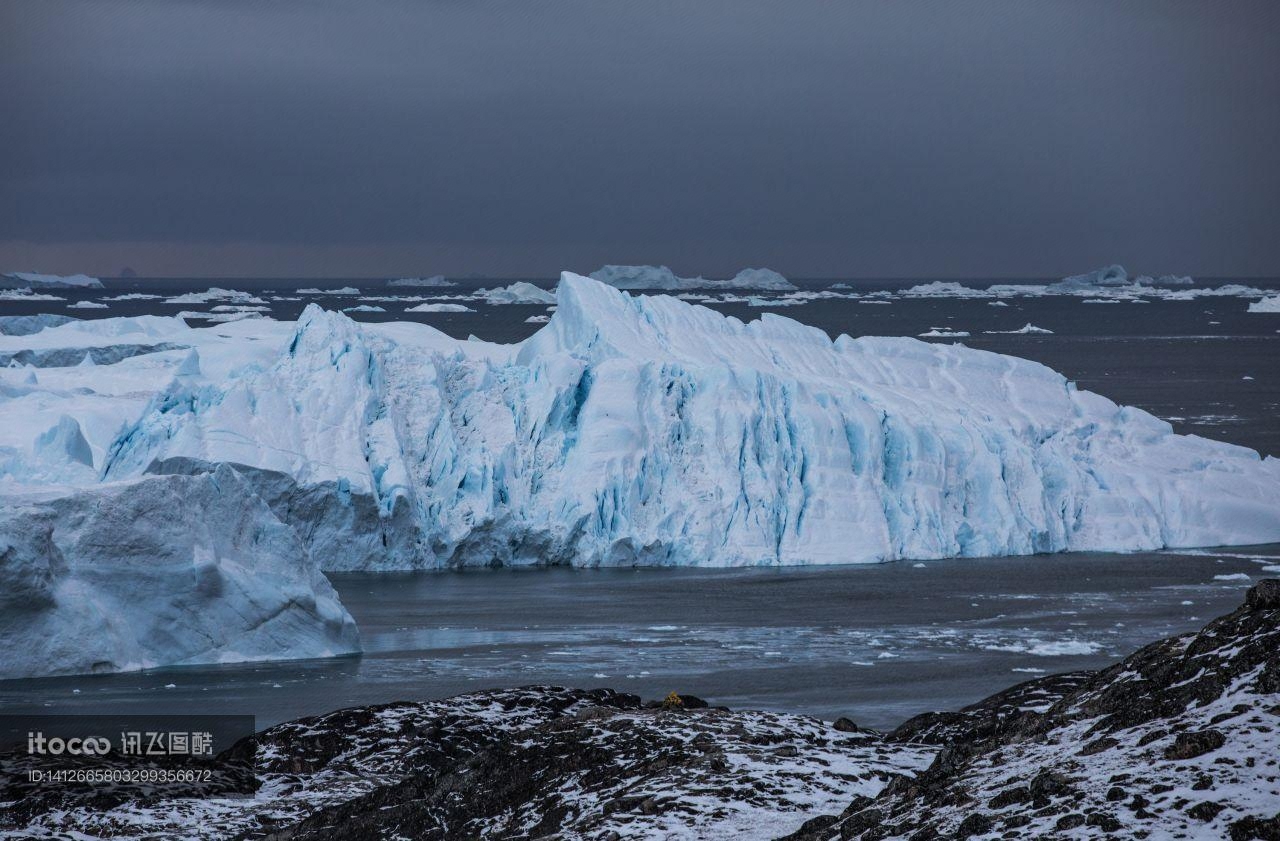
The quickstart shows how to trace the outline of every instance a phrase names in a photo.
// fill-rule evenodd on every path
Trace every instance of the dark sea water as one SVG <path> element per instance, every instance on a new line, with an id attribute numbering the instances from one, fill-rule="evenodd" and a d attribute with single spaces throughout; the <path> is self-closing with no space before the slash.
<path id="1" fill-rule="evenodd" d="M 1197 627 L 1239 605 L 1250 582 L 1280 570 L 1280 545 L 1214 553 L 1076 554 L 782 569 L 499 570 L 444 573 L 339 574 L 330 576 L 361 629 L 365 654 L 360 658 L 157 670 L 145 673 L 0 682 L 0 708 L 9 712 L 102 713 L 224 712 L 256 715 L 260 726 L 341 707 L 403 699 L 437 698 L 477 689 L 543 683 L 584 687 L 607 686 L 655 699 L 675 689 L 730 706 L 784 710 L 832 718 L 845 714 L 864 726 L 889 729 L 917 712 L 958 707 L 1040 674 L 1103 666 L 1155 639 Z"/>
<path id="2" fill-rule="evenodd" d="M 1156 638 L 1196 627 L 1237 605 L 1251 580 L 1280 573 L 1280 545 L 1197 553 L 1079 554 L 781 570 L 563 570 L 331 575 L 361 629 L 366 654 L 337 660 L 168 669 L 138 674 L 0 682 L 0 709 L 15 712 L 231 712 L 257 715 L 260 725 L 355 704 L 441 696 L 482 688 L 540 683 L 614 687 L 655 698 L 675 689 L 727 704 L 851 718 L 867 726 L 887 728 L 923 710 L 954 708 L 1041 673 L 1099 667 Z M 1074 297 L 1011 298 L 1003 308 L 981 300 L 919 299 L 874 306 L 836 299 L 772 310 L 839 335 L 917 335 L 935 327 L 970 332 L 966 345 L 1041 361 L 1085 387 L 1170 420 L 1177 429 L 1280 455 L 1280 315 L 1249 314 L 1243 298 L 1089 305 Z M 108 281 L 108 291 L 65 292 L 66 302 L 0 302 L 0 314 L 60 312 L 79 317 L 174 313 L 208 306 L 174 306 L 155 301 L 113 302 L 108 309 L 66 309 L 74 301 L 134 292 L 171 295 L 218 286 L 293 297 L 297 288 L 358 286 L 365 296 L 462 294 L 504 281 L 463 281 L 457 289 L 388 289 L 382 280 L 152 280 Z M 405 303 L 377 302 L 387 313 L 351 313 L 358 320 L 417 319 L 456 337 L 511 342 L 538 329 L 524 320 L 545 306 L 475 306 L 478 313 L 404 314 Z M 363 303 L 355 297 L 320 297 L 269 303 L 276 318 L 294 318 L 311 299 L 336 310 Z M 1028 323 L 1054 331 L 1051 335 L 985 335 L 986 330 L 1013 330 Z M 714 308 L 745 320 L 771 310 L 724 303 Z M 910 281 L 854 283 L 854 291 L 903 288 Z M 1246 280 L 1252 286 L 1280 290 L 1280 281 Z"/>

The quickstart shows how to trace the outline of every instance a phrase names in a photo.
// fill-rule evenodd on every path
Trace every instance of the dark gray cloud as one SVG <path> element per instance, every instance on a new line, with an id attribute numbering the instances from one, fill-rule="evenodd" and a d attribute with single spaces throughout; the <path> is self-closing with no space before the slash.
<path id="1" fill-rule="evenodd" d="M 145 272 L 196 274 L 376 274 L 418 271 L 545 274 L 612 261 L 665 262 L 684 272 L 722 273 L 760 262 L 797 276 L 1053 275 L 1119 259 L 1142 271 L 1280 275 L 1279 54 L 1272 48 L 1280 11 L 1273 1 L 991 0 L 849 2 L 716 0 L 693 2 L 149 2 L 0 2 L 0 262 L 110 272 L 126 261 Z"/>

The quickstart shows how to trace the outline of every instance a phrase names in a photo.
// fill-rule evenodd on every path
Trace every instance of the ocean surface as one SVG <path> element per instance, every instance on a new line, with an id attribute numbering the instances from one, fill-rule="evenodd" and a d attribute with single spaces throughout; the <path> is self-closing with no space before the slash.
<path id="1" fill-rule="evenodd" d="M 0 682 L 0 709 L 9 712 L 224 712 L 256 715 L 260 726 L 349 705 L 443 696 L 483 688 L 538 683 L 612 687 L 657 698 L 675 689 L 725 704 L 852 718 L 865 726 L 888 728 L 921 711 L 957 707 L 1039 674 L 1103 666 L 1149 641 L 1198 626 L 1238 605 L 1251 580 L 1280 573 L 1280 545 L 1182 553 L 1073 554 L 802 569 L 671 570 L 506 570 L 453 573 L 340 574 L 330 576 L 361 629 L 365 655 L 334 660 L 165 669 L 135 674 Z M 1044 362 L 1086 388 L 1168 419 L 1177 431 L 1226 440 L 1280 457 L 1280 315 L 1248 314 L 1246 299 L 1231 297 L 1089 306 L 1076 297 L 1011 298 L 1003 308 L 983 300 L 895 299 L 888 306 L 833 299 L 774 310 L 727 302 L 713 308 L 746 320 L 772 310 L 835 334 L 916 336 L 933 328 L 970 332 L 964 344 Z M 261 294 L 275 317 L 293 319 L 310 300 L 336 310 L 368 303 L 387 312 L 352 312 L 356 320 L 416 319 L 458 338 L 516 342 L 539 328 L 524 319 L 547 312 L 541 305 L 474 306 L 477 313 L 404 313 L 411 302 L 359 300 L 363 297 L 463 294 L 512 281 L 467 280 L 450 289 L 388 288 L 382 280 L 137 280 L 106 280 L 108 290 L 56 291 L 63 302 L 0 301 L 0 315 L 59 312 L 84 318 L 209 310 L 211 306 L 169 305 L 158 299 L 107 302 L 107 309 L 73 309 L 70 304 L 133 292 L 169 296 L 219 286 Z M 855 292 L 901 289 L 917 281 L 851 282 Z M 357 287 L 362 295 L 299 295 L 296 289 Z M 1280 280 L 1238 280 L 1263 289 L 1280 290 Z M 1052 334 L 1006 334 L 1029 323 Z M 803 288 L 825 288 L 829 282 L 796 281 Z M 1234 279 L 1213 279 L 1196 286 L 1218 286 Z"/>
<path id="2" fill-rule="evenodd" d="M 348 706 L 407 699 L 437 698 L 484 688 L 545 684 L 615 688 L 655 699 L 677 690 L 733 707 L 781 710 L 833 718 L 844 714 L 862 725 L 886 730 L 921 711 L 956 708 L 1041 674 L 1105 666 L 1148 642 L 1199 626 L 1239 605 L 1250 582 L 1280 572 L 1280 545 L 1220 552 L 1051 555 L 788 569 L 490 570 L 444 573 L 337 574 L 330 576 L 361 630 L 365 653 L 359 658 L 163 669 L 141 673 L 0 682 L 0 708 L 11 713 L 119 713 L 218 712 L 255 715 L 259 726 Z"/>

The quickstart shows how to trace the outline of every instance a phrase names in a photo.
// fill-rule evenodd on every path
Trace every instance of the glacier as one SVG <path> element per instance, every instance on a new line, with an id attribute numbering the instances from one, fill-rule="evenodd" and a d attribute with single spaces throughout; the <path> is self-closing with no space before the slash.
<path id="1" fill-rule="evenodd" d="M 156 347 L 93 369 L 42 367 L 38 384 L 22 384 L 20 368 L 5 370 L 0 424 L 0 483 L 58 482 L 87 487 L 165 475 L 202 476 L 232 465 L 279 520 L 293 527 L 317 564 L 325 570 L 429 568 L 502 565 L 701 565 L 820 564 L 1089 550 L 1115 551 L 1270 542 L 1280 538 L 1280 462 L 1242 447 L 1174 433 L 1167 422 L 1083 390 L 1038 363 L 967 348 L 885 337 L 837 338 L 772 313 L 748 323 L 666 296 L 633 296 L 567 272 L 559 284 L 556 312 L 536 334 L 515 346 L 453 339 L 427 325 L 403 322 L 363 324 L 313 305 L 294 324 L 263 319 L 195 329 L 168 319 L 134 319 L 147 344 L 114 318 L 103 336 L 78 322 L 0 341 L 32 352 L 80 341 Z"/>

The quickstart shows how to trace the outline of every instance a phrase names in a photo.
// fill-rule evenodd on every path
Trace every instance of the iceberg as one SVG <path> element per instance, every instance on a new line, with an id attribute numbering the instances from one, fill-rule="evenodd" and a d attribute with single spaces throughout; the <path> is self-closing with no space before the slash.
<path id="1" fill-rule="evenodd" d="M 775 271 L 765 268 L 749 268 L 741 270 L 732 278 L 725 280 L 712 280 L 701 277 L 687 278 L 677 276 L 666 266 L 607 265 L 591 273 L 590 277 L 616 289 L 630 291 L 650 290 L 665 291 L 682 291 L 715 288 L 766 291 L 796 291 L 796 287 Z"/>
<path id="2" fill-rule="evenodd" d="M 77 320 L 69 316 L 54 314 L 41 313 L 37 315 L 19 316 L 0 316 L 0 335 L 19 336 L 29 335 L 40 331 L 46 328 L 68 323 Z"/>
<path id="3" fill-rule="evenodd" d="M 528 282 L 520 281 L 505 287 L 490 289 L 479 289 L 475 295 L 491 305 L 520 304 L 548 304 L 555 303 L 556 299 L 555 294 Z"/>
<path id="4" fill-rule="evenodd" d="M 1120 265 L 1114 264 L 1079 275 L 1070 276 L 1048 286 L 1050 292 L 1070 294 L 1088 293 L 1103 289 L 1132 286 L 1127 271 Z"/>
<path id="5" fill-rule="evenodd" d="M 475 312 L 474 309 L 461 304 L 439 303 L 422 303 L 405 309 L 405 312 L 444 313 L 452 313 Z"/>
<path id="6" fill-rule="evenodd" d="M 99 289 L 104 287 L 100 279 L 82 274 L 64 276 L 26 272 L 12 272 L 0 275 L 0 288 L 66 288 Z"/>
<path id="7" fill-rule="evenodd" d="M 436 275 L 423 278 L 416 277 L 392 279 L 387 281 L 387 286 L 398 287 L 452 287 L 457 285 L 455 282 L 449 281 L 442 275 Z"/>
<path id="8" fill-rule="evenodd" d="M 1023 327 L 1017 329 L 1004 331 L 983 331 L 987 334 L 1021 335 L 1030 334 L 1041 334 L 1048 335 L 1054 332 L 1048 329 L 1039 327 L 1027 322 Z"/>
<path id="9" fill-rule="evenodd" d="M 359 642 L 355 624 L 294 530 L 280 522 L 232 468 L 224 465 L 204 476 L 162 476 L 64 491 L 44 488 L 27 493 L 4 491 L 0 516 L 0 679 L 63 674 L 117 672 L 158 666 L 322 657 L 358 652 Z M 86 457 L 87 446 L 70 421 L 49 446 L 69 446 L 71 459 Z"/>
<path id="10" fill-rule="evenodd" d="M 1250 303 L 1247 311 L 1250 313 L 1280 313 L 1280 295 L 1273 295 L 1254 302 Z"/>
<path id="11" fill-rule="evenodd" d="M 189 293 L 164 299 L 164 304 L 182 305 L 205 304 L 215 302 L 225 302 L 237 304 L 254 305 L 266 304 L 262 299 L 244 291 L 214 287 L 203 292 Z"/>
<path id="12" fill-rule="evenodd" d="M 177 374 L 190 349 L 139 354 L 87 372 L 61 368 L 59 386 L 3 384 L 28 396 L 0 404 L 0 429 L 29 428 L 31 437 L 0 435 L 0 475 L 30 481 L 36 473 L 79 484 L 126 482 L 157 475 L 203 476 L 230 464 L 281 521 L 293 527 L 321 569 L 390 569 L 506 565 L 737 565 L 850 563 L 1081 550 L 1113 551 L 1271 542 L 1280 537 L 1280 462 L 1245 448 L 1175 433 L 1167 422 L 1085 391 L 1041 364 L 983 351 L 904 338 L 837 338 L 772 313 L 748 323 L 668 296 L 632 296 L 566 272 L 550 322 L 514 346 L 455 339 L 418 322 L 360 323 L 313 305 L 294 324 L 264 320 L 164 333 L 171 343 L 199 350 L 198 374 Z M 58 445 L 36 453 L 30 440 L 66 416 L 79 422 L 94 458 L 92 471 Z M 76 326 L 67 324 L 28 338 L 0 338 L 0 349 Z M 75 391 L 80 384 L 113 392 L 89 396 Z"/>
<path id="13" fill-rule="evenodd" d="M 105 309 L 109 308 L 107 304 L 88 300 L 81 300 L 67 306 L 68 309 Z"/>
<path id="14" fill-rule="evenodd" d="M 768 291 L 796 291 L 797 287 L 776 271 L 765 268 L 748 268 L 740 271 L 732 278 L 724 281 L 723 285 L 729 288 Z"/>
<path id="15" fill-rule="evenodd" d="M 356 296 L 360 294 L 360 289 L 348 286 L 345 287 L 325 289 L 315 288 L 304 288 L 296 290 L 299 295 L 322 295 L 345 296 Z"/>

